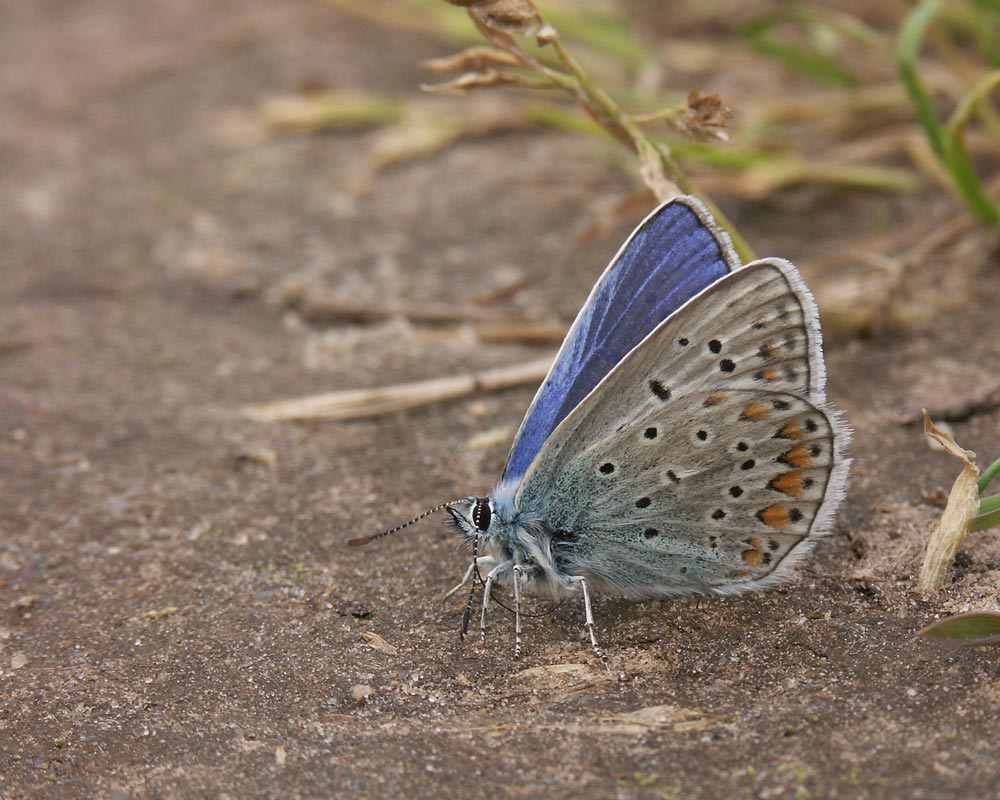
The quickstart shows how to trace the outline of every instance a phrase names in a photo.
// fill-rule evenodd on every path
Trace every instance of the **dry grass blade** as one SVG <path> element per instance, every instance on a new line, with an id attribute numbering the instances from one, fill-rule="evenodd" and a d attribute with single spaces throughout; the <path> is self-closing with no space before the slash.
<path id="1" fill-rule="evenodd" d="M 443 72 L 460 70 L 479 72 L 489 67 L 502 66 L 517 66 L 520 62 L 516 57 L 502 50 L 486 46 L 473 46 L 451 56 L 431 59 L 420 62 L 420 66 L 432 72 Z"/>
<path id="2" fill-rule="evenodd" d="M 372 323 L 395 319 L 406 319 L 412 322 L 439 324 L 454 324 L 458 322 L 484 322 L 517 326 L 524 321 L 488 309 L 463 307 L 445 304 L 425 303 L 421 304 L 363 303 L 342 300 L 331 294 L 315 291 L 300 299 L 292 298 L 290 304 L 294 305 L 296 300 L 299 316 L 305 321 L 314 325 L 340 323 Z"/>
<path id="3" fill-rule="evenodd" d="M 480 71 L 468 72 L 452 80 L 436 84 L 421 84 L 422 90 L 430 93 L 445 94 L 463 94 L 471 89 L 487 88 L 498 86 L 518 86 L 530 88 L 546 88 L 546 82 L 530 78 L 522 74 L 502 72 L 491 69 L 484 69 Z"/>
<path id="4" fill-rule="evenodd" d="M 528 323 L 520 321 L 513 322 L 499 322 L 478 324 L 475 326 L 476 334 L 480 341 L 494 343 L 558 344 L 562 342 L 568 332 L 568 326 L 561 323 Z"/>
<path id="5" fill-rule="evenodd" d="M 266 126 L 277 131 L 296 131 L 308 133 L 327 130 L 347 130 L 388 125 L 397 122 L 403 113 L 403 104 L 396 99 L 372 93 L 354 92 L 325 92 L 313 95 L 285 95 L 268 98 L 261 104 L 260 113 Z"/>
<path id="6" fill-rule="evenodd" d="M 545 377 L 552 362 L 551 357 L 520 365 L 431 380 L 372 389 L 338 391 L 288 400 L 249 405 L 239 411 L 242 416 L 256 421 L 267 422 L 314 419 L 349 420 L 374 417 L 469 396 L 480 391 L 496 391 L 517 386 L 536 383 Z"/>
<path id="7" fill-rule="evenodd" d="M 979 504 L 979 493 L 977 484 L 979 471 L 974 462 L 975 453 L 961 448 L 950 434 L 934 425 L 929 415 L 924 410 L 924 432 L 931 439 L 939 444 L 951 455 L 963 462 L 963 469 L 953 485 L 945 511 L 930 535 L 919 575 L 917 587 L 922 592 L 936 591 L 944 585 L 954 559 L 968 532 L 970 522 L 977 512 Z"/>
<path id="8" fill-rule="evenodd" d="M 641 708 L 635 711 L 606 717 L 585 725 L 587 730 L 604 734 L 614 734 L 634 736 L 641 736 L 652 731 L 664 733 L 696 733 L 711 729 L 718 723 L 699 709 L 684 708 L 667 704 Z"/>
<path id="9" fill-rule="evenodd" d="M 444 112 L 440 107 L 411 103 L 407 113 L 399 122 L 380 131 L 376 138 L 367 167 L 369 176 L 386 168 L 433 155 L 458 141 L 533 128 L 538 125 L 517 104 L 471 105 L 459 112 Z"/>

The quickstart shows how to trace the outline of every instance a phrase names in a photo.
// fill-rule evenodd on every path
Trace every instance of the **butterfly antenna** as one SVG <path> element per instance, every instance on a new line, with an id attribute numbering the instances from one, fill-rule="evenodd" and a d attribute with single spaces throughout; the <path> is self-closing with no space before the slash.
<path id="1" fill-rule="evenodd" d="M 452 500 L 429 509 L 410 520 L 395 527 L 376 534 L 366 536 L 358 537 L 348 540 L 347 544 L 351 546 L 361 546 L 377 539 L 392 535 L 443 509 L 449 509 L 453 506 L 463 501 L 460 500 Z"/>

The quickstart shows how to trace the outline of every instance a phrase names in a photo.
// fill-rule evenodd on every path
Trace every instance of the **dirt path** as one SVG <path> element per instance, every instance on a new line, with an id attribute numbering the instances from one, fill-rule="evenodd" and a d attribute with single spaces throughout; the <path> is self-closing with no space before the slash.
<path id="1" fill-rule="evenodd" d="M 526 623 L 526 658 L 512 661 L 512 632 L 501 614 L 483 652 L 455 635 L 462 603 L 439 601 L 463 570 L 464 555 L 439 521 L 375 549 L 349 550 L 342 542 L 494 482 L 532 390 L 525 388 L 367 422 L 261 426 L 232 415 L 242 403 L 431 377 L 536 359 L 544 348 L 478 343 L 470 328 L 419 327 L 398 321 L 324 329 L 304 324 L 284 302 L 299 286 L 321 284 L 359 302 L 458 303 L 524 275 L 543 274 L 505 308 L 541 320 L 570 319 L 628 224 L 552 269 L 600 196 L 628 191 L 627 179 L 588 156 L 587 144 L 560 135 L 517 134 L 471 143 L 379 176 L 363 194 L 355 186 L 374 134 L 267 138 L 252 113 L 259 101 L 310 81 L 412 96 L 421 79 L 413 63 L 443 51 L 431 40 L 378 28 L 313 2 L 69 2 L 0 3 L 0 464 L 0 797 L 262 797 L 987 798 L 1000 783 L 1000 663 L 995 651 L 946 651 L 912 638 L 935 614 L 996 605 L 1000 549 L 995 533 L 969 542 L 954 584 L 934 603 L 915 598 L 910 587 L 924 536 L 940 510 L 920 495 L 951 484 L 955 468 L 895 416 L 967 391 L 998 363 L 1000 278 L 996 258 L 970 264 L 970 302 L 902 333 L 867 339 L 834 336 L 827 347 L 831 394 L 856 430 L 852 488 L 837 528 L 797 583 L 754 596 L 638 603 L 598 600 L 595 611 L 611 670 L 591 657 L 574 603 Z M 761 250 L 800 260 L 839 244 L 831 214 L 857 225 L 886 210 L 899 224 L 958 211 L 936 190 L 926 203 L 823 194 L 814 204 L 726 204 Z M 996 455 L 1000 414 L 995 410 L 954 426 L 960 442 L 986 457 Z"/>

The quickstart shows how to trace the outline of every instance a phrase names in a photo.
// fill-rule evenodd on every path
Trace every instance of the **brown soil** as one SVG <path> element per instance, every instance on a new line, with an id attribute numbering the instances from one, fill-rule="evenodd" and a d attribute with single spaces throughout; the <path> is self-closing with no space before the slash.
<path id="1" fill-rule="evenodd" d="M 957 261 L 920 266 L 925 284 L 949 269 L 962 271 L 968 298 L 893 334 L 832 336 L 828 348 L 830 393 L 855 428 L 853 483 L 836 529 L 795 584 L 752 596 L 636 603 L 599 599 L 594 609 L 610 670 L 588 652 L 576 602 L 527 621 L 525 658 L 514 662 L 510 620 L 498 610 L 485 650 L 457 638 L 461 601 L 441 603 L 466 563 L 453 535 L 432 521 L 376 548 L 346 549 L 345 539 L 390 525 L 444 499 L 489 490 L 533 389 L 514 390 L 371 421 L 264 425 L 241 420 L 232 412 L 247 402 L 441 376 L 538 358 L 538 347 L 478 343 L 469 327 L 422 327 L 398 321 L 320 328 L 303 323 L 282 301 L 294 288 L 322 284 L 357 302 L 463 303 L 520 275 L 544 274 L 501 309 L 543 320 L 570 319 L 629 223 L 562 260 L 569 241 L 607 200 L 632 188 L 626 177 L 593 158 L 593 143 L 548 132 L 495 136 L 384 172 L 360 192 L 356 182 L 375 133 L 260 138 L 254 123 L 256 103 L 309 81 L 415 97 L 421 79 L 414 62 L 449 50 L 430 38 L 378 27 L 307 0 L 145 3 L 36 1 L 2 3 L 0 93 L 0 797 L 276 797 L 995 798 L 1000 777 L 1000 658 L 994 650 L 947 650 L 914 638 L 914 631 L 946 612 L 997 606 L 1000 548 L 995 532 L 970 538 L 948 590 L 928 601 L 911 592 L 924 537 L 941 510 L 921 494 L 950 486 L 957 466 L 896 417 L 975 394 L 1000 357 L 998 263 L 977 244 Z M 894 225 L 937 221 L 961 211 L 942 191 L 928 186 L 923 197 L 900 200 L 800 189 L 761 203 L 717 196 L 759 250 L 807 263 L 880 215 Z M 1000 454 L 995 408 L 952 426 L 960 442 L 987 458 Z M 482 431 L 494 433 L 486 447 L 469 446 Z"/>

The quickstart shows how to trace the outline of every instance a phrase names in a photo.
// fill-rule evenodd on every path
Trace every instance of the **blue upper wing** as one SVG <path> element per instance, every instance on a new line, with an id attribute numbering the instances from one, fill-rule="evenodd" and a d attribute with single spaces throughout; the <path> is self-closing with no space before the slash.
<path id="1" fill-rule="evenodd" d="M 686 196 L 677 198 L 656 209 L 632 234 L 596 284 L 570 330 L 545 381 L 541 385 L 515 439 L 503 476 L 504 482 L 522 477 L 553 430 L 580 403 L 617 363 L 665 319 L 697 293 L 740 266 L 727 235 L 719 230 L 710 215 L 698 199 Z"/>

